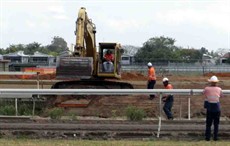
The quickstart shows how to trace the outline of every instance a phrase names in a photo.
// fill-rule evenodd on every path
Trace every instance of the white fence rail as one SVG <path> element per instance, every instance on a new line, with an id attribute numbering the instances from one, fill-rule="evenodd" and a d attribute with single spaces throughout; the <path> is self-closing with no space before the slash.
<path id="1" fill-rule="evenodd" d="M 0 95 L 17 95 L 22 94 L 44 95 L 125 95 L 130 94 L 128 95 L 140 94 L 144 95 L 155 94 L 166 94 L 185 95 L 201 95 L 203 90 L 204 89 L 169 89 L 171 90 L 165 89 L 0 89 Z M 223 90 L 223 94 L 230 94 L 230 90 Z"/>
<path id="2" fill-rule="evenodd" d="M 5 72 L 1 71 L 0 70 L 0 75 L 36 75 L 39 73 L 37 72 L 9 72 L 3 71 Z"/>
<path id="3" fill-rule="evenodd" d="M 33 114 L 34 116 L 35 102 L 33 96 L 34 98 L 35 96 L 32 95 L 143 95 L 158 94 L 160 98 L 159 99 L 159 105 L 161 110 L 161 99 L 163 94 L 185 95 L 201 95 L 203 90 L 201 89 L 170 89 L 172 90 L 164 89 L 0 89 L 0 99 L 3 98 L 11 98 L 15 99 L 15 103 L 16 115 L 16 117 L 18 113 L 17 104 L 17 99 L 20 98 L 29 98 L 33 99 Z M 190 96 L 186 96 L 188 99 L 188 118 L 190 121 Z M 223 90 L 223 94 L 226 95 L 230 95 L 230 90 Z M 161 111 L 160 113 L 160 118 L 161 116 Z"/>

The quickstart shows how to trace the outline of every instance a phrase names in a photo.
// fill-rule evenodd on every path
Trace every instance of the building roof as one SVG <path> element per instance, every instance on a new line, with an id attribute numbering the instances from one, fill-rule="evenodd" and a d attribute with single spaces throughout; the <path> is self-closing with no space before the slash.
<path id="1" fill-rule="evenodd" d="M 213 57 L 212 56 L 207 54 L 203 54 L 203 59 L 212 59 Z"/>
<path id="2" fill-rule="evenodd" d="M 227 53 L 222 56 L 222 58 L 230 58 L 230 52 Z"/>
<path id="3" fill-rule="evenodd" d="M 51 55 L 45 54 L 37 51 L 36 52 L 35 51 L 33 55 L 30 56 L 33 57 L 54 57 Z"/>
<path id="4" fill-rule="evenodd" d="M 29 55 L 25 55 L 24 52 L 25 51 L 20 51 L 16 52 L 3 55 L 4 56 L 15 57 L 20 56 L 23 57 L 21 56 L 25 57 L 29 57 Z"/>

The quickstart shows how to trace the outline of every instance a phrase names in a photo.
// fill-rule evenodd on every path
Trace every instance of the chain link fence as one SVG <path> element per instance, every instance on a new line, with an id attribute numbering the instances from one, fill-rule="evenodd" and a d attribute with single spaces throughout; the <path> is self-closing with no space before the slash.
<path id="1" fill-rule="evenodd" d="M 203 74 L 208 73 L 212 72 L 214 73 L 216 72 L 221 73 L 230 72 L 230 65 L 208 65 L 196 63 L 166 63 L 168 64 L 160 63 L 152 63 L 155 69 L 157 74 L 160 75 L 164 76 L 165 75 L 172 74 L 181 75 L 179 74 L 186 75 L 205 75 Z M 122 71 L 125 72 L 139 72 L 143 74 L 147 74 L 147 69 L 148 71 L 147 64 L 148 63 L 134 63 L 136 64 L 128 65 L 122 65 Z"/>

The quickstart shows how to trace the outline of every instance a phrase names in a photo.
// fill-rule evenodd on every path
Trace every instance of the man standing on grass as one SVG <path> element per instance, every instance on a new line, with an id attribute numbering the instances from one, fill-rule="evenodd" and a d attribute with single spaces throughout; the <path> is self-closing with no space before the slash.
<path id="1" fill-rule="evenodd" d="M 220 115 L 221 114 L 219 98 L 222 97 L 223 97 L 222 90 L 221 88 L 217 86 L 217 84 L 219 81 L 217 77 L 216 76 L 212 76 L 208 81 L 210 82 L 210 86 L 205 87 L 203 93 L 205 96 L 204 108 L 208 109 L 207 110 L 206 117 L 206 124 L 205 139 L 206 141 L 210 141 L 211 133 L 211 128 L 213 122 L 214 124 L 214 129 L 213 140 L 216 141 L 218 140 L 218 131 L 219 127 Z"/>

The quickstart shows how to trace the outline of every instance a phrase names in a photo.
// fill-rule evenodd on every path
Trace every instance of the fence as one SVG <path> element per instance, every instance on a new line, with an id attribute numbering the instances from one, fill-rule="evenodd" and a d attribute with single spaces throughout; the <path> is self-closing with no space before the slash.
<path id="1" fill-rule="evenodd" d="M 9 99 L 9 98 L 13 99 L 11 98 L 15 99 L 15 115 L 18 116 L 18 98 L 22 99 L 32 99 L 33 103 L 33 106 L 32 115 L 34 115 L 35 107 L 35 101 L 33 97 L 32 98 L 33 94 L 23 94 L 25 93 L 17 94 L 7 94 L 5 95 L 0 93 L 0 100 L 1 98 L 5 98 Z M 37 76 L 37 80 L 35 80 L 35 81 L 37 85 L 38 90 L 40 86 L 39 76 L 39 72 L 0 72 L 0 75 L 17 75 L 24 76 L 31 75 L 35 75 Z M 8 90 L 6 89 L 5 89 L 3 90 Z M 15 98 L 16 96 L 17 98 Z"/>
<path id="2" fill-rule="evenodd" d="M 131 95 L 138 94 L 146 95 L 155 94 L 159 94 L 159 107 L 161 110 L 162 95 L 165 94 L 184 95 L 197 95 L 202 94 L 203 89 L 173 89 L 169 90 L 165 89 L 0 89 L 0 97 L 3 96 L 11 95 L 10 98 L 13 95 L 22 95 L 20 94 L 28 95 L 32 95 L 30 94 L 37 95 Z M 159 138 L 161 127 L 161 118 L 162 114 L 160 109 L 157 137 Z M 190 97 L 188 97 L 188 120 L 190 120 L 190 110 L 191 112 L 190 105 Z M 230 90 L 223 90 L 223 94 L 228 95 L 230 95 Z M 34 97 L 33 99 L 33 114 L 34 116 L 35 102 Z M 17 114 L 17 100 L 15 100 L 16 112 Z"/>
<path id="3" fill-rule="evenodd" d="M 161 99 L 163 94 L 185 95 L 201 95 L 203 90 L 201 89 L 174 89 L 170 90 L 164 89 L 117 89 L 0 89 L 0 98 L 15 98 L 15 102 L 16 116 L 17 114 L 17 99 L 20 98 L 32 98 L 33 100 L 33 115 L 34 113 L 35 105 L 35 101 L 34 99 L 35 95 L 142 95 L 159 94 L 159 106 L 161 110 Z M 191 119 L 190 114 L 190 96 L 188 96 L 188 117 L 189 121 Z M 223 94 L 229 95 L 230 94 L 230 90 L 223 90 Z M 161 111 L 160 109 L 159 117 L 161 117 Z"/>
<path id="4" fill-rule="evenodd" d="M 182 74 L 186 73 L 186 74 L 190 73 L 194 74 L 202 74 L 210 72 L 230 72 L 230 65 L 199 65 L 182 63 L 180 64 L 175 64 L 163 65 L 155 64 L 154 67 L 157 73 L 162 74 L 172 73 L 177 74 Z M 135 71 L 143 73 L 146 73 L 147 69 L 147 68 L 146 64 L 141 64 L 143 65 L 137 64 L 135 65 L 123 65 L 122 67 L 122 71 L 129 72 Z"/>

